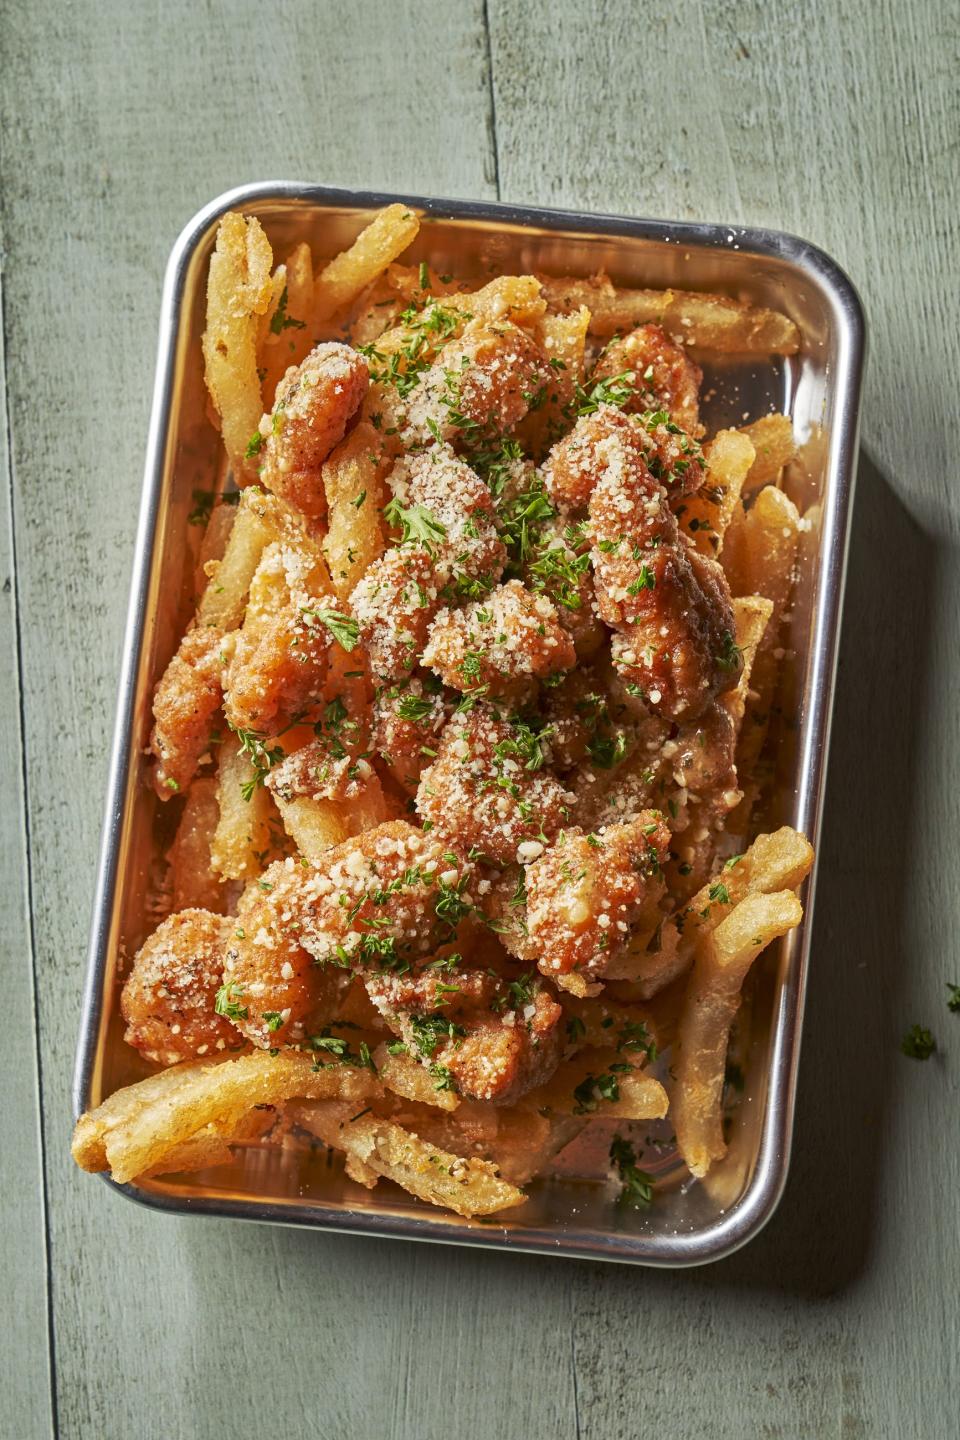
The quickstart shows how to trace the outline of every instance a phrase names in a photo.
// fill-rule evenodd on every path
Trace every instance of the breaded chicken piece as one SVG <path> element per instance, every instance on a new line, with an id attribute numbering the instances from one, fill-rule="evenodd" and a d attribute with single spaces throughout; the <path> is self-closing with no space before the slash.
<path id="1" fill-rule="evenodd" d="M 153 703 L 154 725 L 151 736 L 151 749 L 158 761 L 153 776 L 154 787 L 161 799 L 169 799 L 171 795 L 188 787 L 209 744 L 213 722 L 222 701 L 223 670 L 231 647 L 216 627 L 198 627 L 187 631 L 156 688 Z"/>
<path id="2" fill-rule="evenodd" d="M 439 740 L 449 718 L 451 705 L 431 676 L 432 689 L 422 679 L 415 677 L 405 684 L 384 687 L 377 694 L 374 705 L 373 747 L 390 769 L 390 773 L 409 794 L 415 794 L 423 769 L 436 756 Z"/>
<path id="3" fill-rule="evenodd" d="M 623 337 L 612 340 L 603 352 L 593 371 L 592 382 L 624 376 L 623 384 L 633 392 L 624 408 L 633 412 L 667 411 L 671 421 L 691 436 L 697 437 L 704 432 L 699 420 L 699 391 L 702 380 L 702 371 L 681 346 L 671 339 L 656 324 L 646 324 Z"/>
<path id="4" fill-rule="evenodd" d="M 643 417 L 629 414 L 608 404 L 601 404 L 595 411 L 579 418 L 569 433 L 555 444 L 545 461 L 542 471 L 547 491 L 554 504 L 565 512 L 582 512 L 588 505 L 596 485 L 611 464 L 616 464 L 620 455 L 626 465 L 642 458 L 650 471 L 665 487 L 671 500 L 675 502 L 699 489 L 704 476 L 703 456 L 698 444 L 671 422 L 664 423 L 658 415 Z"/>
<path id="5" fill-rule="evenodd" d="M 292 603 L 268 622 L 250 646 L 245 645 L 241 635 L 229 671 L 224 707 L 228 721 L 234 729 L 272 733 L 310 710 L 321 698 L 329 666 L 330 632 L 320 617 L 323 601 L 311 601 L 305 604 Z"/>
<path id="6" fill-rule="evenodd" d="M 275 862 L 244 891 L 224 957 L 223 977 L 233 1022 L 246 1038 L 261 1048 L 301 1043 L 308 1034 L 327 1019 L 349 976 L 338 972 L 322 972 L 300 941 L 303 866 L 291 860 Z"/>
<path id="7" fill-rule="evenodd" d="M 674 719 L 696 717 L 715 696 L 736 684 L 742 663 L 733 640 L 735 627 L 727 583 L 719 563 L 698 554 L 680 532 L 663 487 L 651 472 L 644 456 L 616 429 L 595 446 L 598 477 L 589 502 L 593 566 L 598 607 L 603 621 L 621 631 L 612 641 L 612 657 L 623 679 L 654 711 Z"/>
<path id="8" fill-rule="evenodd" d="M 264 438 L 260 476 L 263 485 L 313 519 L 322 519 L 326 512 L 326 497 L 320 469 L 334 447 L 342 440 L 348 424 L 361 403 L 370 379 L 365 359 L 347 344 L 327 342 L 317 345 L 299 366 L 290 367 L 279 385 L 272 415 L 261 421 L 260 433 Z"/>
<path id="9" fill-rule="evenodd" d="M 442 609 L 432 624 L 421 662 L 435 671 L 446 685 L 463 693 L 471 693 L 518 700 L 531 691 L 535 681 L 574 667 L 577 655 L 568 633 L 561 625 L 555 607 L 545 595 L 536 595 L 514 579 L 492 590 L 485 598 L 458 610 Z"/>
<path id="10" fill-rule="evenodd" d="M 524 584 L 533 591 L 546 594 L 556 607 L 558 619 L 573 641 L 578 659 L 588 658 L 600 648 L 606 633 L 597 615 L 592 577 L 589 539 L 582 524 L 570 524 L 560 515 L 543 523 L 534 549 L 523 567 Z"/>
<path id="11" fill-rule="evenodd" d="M 536 741 L 517 721 L 512 722 L 479 705 L 465 716 L 454 716 L 443 733 L 436 759 L 423 773 L 417 795 L 417 811 L 432 832 L 468 853 L 476 853 L 497 867 L 541 852 L 543 842 L 566 822 L 568 796 L 559 781 L 544 768 Z"/>
<path id="12" fill-rule="evenodd" d="M 614 826 L 589 835 L 578 828 L 561 832 L 542 857 L 529 866 L 526 873 L 527 899 L 527 926 L 531 948 L 537 952 L 540 971 L 558 981 L 573 971 L 591 980 L 603 977 L 612 958 L 621 952 L 651 888 L 662 889 L 661 868 L 669 850 L 670 832 L 661 813 L 650 809 L 629 824 Z"/>
<path id="13" fill-rule="evenodd" d="M 465 1097 L 507 1105 L 548 1078 L 561 1059 L 565 1035 L 562 1009 L 531 975 L 512 981 L 489 970 L 460 967 L 422 972 L 416 977 L 379 976 L 367 980 L 368 992 L 391 1029 L 403 1039 L 409 1054 L 430 1070 L 442 1088 L 453 1088 Z"/>
<path id="14" fill-rule="evenodd" d="M 546 358 L 533 339 L 524 331 L 509 323 L 494 323 L 478 320 L 468 323 L 460 337 L 447 344 L 413 391 L 407 413 L 411 429 L 428 444 L 431 438 L 453 444 L 460 442 L 470 445 L 506 434 L 540 401 L 552 374 Z"/>
<path id="15" fill-rule="evenodd" d="M 215 1012 L 223 967 L 223 958 L 233 921 L 201 909 L 187 909 L 168 917 L 138 951 L 121 995 L 121 1012 L 127 1025 L 124 1039 L 150 1061 L 167 1066 L 189 1058 L 206 1055 L 243 1043 L 230 1019 Z"/>
<path id="16" fill-rule="evenodd" d="M 399 542 L 371 565 L 349 600 L 375 675 L 382 681 L 398 681 L 411 673 L 426 642 L 428 627 L 439 610 L 460 595 L 493 587 L 501 573 L 507 556 L 496 529 L 491 494 L 482 480 L 447 447 L 436 446 L 411 458 L 407 466 L 397 465 L 391 479 L 396 498 L 384 513 L 400 533 Z"/>

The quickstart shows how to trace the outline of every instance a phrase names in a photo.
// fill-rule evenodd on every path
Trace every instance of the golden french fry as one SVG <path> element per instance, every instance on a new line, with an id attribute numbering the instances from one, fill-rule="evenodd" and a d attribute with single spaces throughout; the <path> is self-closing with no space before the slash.
<path id="1" fill-rule="evenodd" d="M 739 735 L 736 761 L 738 773 L 747 778 L 744 800 L 728 822 L 732 834 L 747 832 L 749 809 L 759 790 L 758 763 L 765 743 L 781 677 L 783 618 L 793 587 L 800 535 L 800 518 L 792 501 L 781 490 L 769 485 L 760 491 L 748 512 L 740 510 L 729 527 L 722 560 L 734 595 L 745 594 L 752 588 L 771 602 L 771 615 L 755 655 L 750 678 L 750 691 Z"/>
<path id="2" fill-rule="evenodd" d="M 748 896 L 797 889 L 811 869 L 814 853 L 807 838 L 787 825 L 770 834 L 758 836 L 744 854 L 730 859 L 716 877 L 705 885 L 678 914 L 677 923 L 682 927 L 681 951 L 689 958 L 703 936 L 710 933 Z"/>
<path id="3" fill-rule="evenodd" d="M 229 211 L 220 222 L 209 270 L 206 326 L 202 341 L 207 387 L 220 420 L 223 439 L 232 466 L 238 477 L 251 472 L 245 453 L 248 442 L 257 428 L 263 409 L 260 381 L 257 371 L 257 341 L 260 317 L 265 314 L 272 296 L 272 250 L 258 220 Z"/>
<path id="4" fill-rule="evenodd" d="M 417 236 L 420 222 L 416 215 L 402 204 L 394 204 L 381 211 L 361 233 L 352 245 L 328 263 L 314 282 L 310 323 L 311 336 L 315 339 L 323 326 L 338 310 L 349 304 L 397 258 Z"/>
<path id="5" fill-rule="evenodd" d="M 739 732 L 752 682 L 755 661 L 769 624 L 773 610 L 773 602 L 762 596 L 745 596 L 733 600 L 732 605 L 735 623 L 736 644 L 742 655 L 742 666 L 737 685 L 723 696 L 721 702 L 733 719 L 735 728 Z"/>
<path id="6" fill-rule="evenodd" d="M 274 291 L 269 308 L 261 323 L 258 350 L 258 361 L 262 376 L 262 393 L 267 411 L 273 408 L 277 386 L 289 367 L 299 365 L 309 352 L 314 342 L 308 322 L 312 307 L 313 277 L 312 259 L 309 246 L 304 242 L 296 246 L 276 272 L 274 278 Z"/>
<path id="7" fill-rule="evenodd" d="M 646 1000 L 670 984 L 689 967 L 690 957 L 682 953 L 679 944 L 679 933 L 674 922 L 664 921 L 659 927 L 652 946 L 648 937 L 640 936 L 637 944 L 631 943 L 626 952 L 608 967 L 608 978 L 615 982 L 629 982 L 632 996 L 639 1000 Z M 666 1042 L 657 1041 L 662 1050 Z"/>
<path id="8" fill-rule="evenodd" d="M 165 1153 L 163 1159 L 136 1178 L 141 1179 L 160 1174 L 166 1175 L 194 1171 L 232 1163 L 234 1155 L 232 1146 L 256 1142 L 275 1122 L 278 1114 L 271 1107 L 251 1111 L 231 1127 L 225 1128 L 213 1123 Z"/>
<path id="9" fill-rule="evenodd" d="M 742 984 L 753 961 L 769 943 L 797 926 L 802 918 L 802 906 L 791 889 L 768 894 L 750 894 L 710 933 L 701 934 L 679 1024 L 679 1045 L 672 1111 L 680 1152 L 694 1176 L 701 1177 L 727 1151 L 722 1132 L 721 1101 L 730 1028 L 739 1003 Z"/>
<path id="10" fill-rule="evenodd" d="M 563 1115 L 596 1114 L 601 1117 L 635 1119 L 662 1118 L 668 1111 L 668 1095 L 659 1082 L 643 1073 L 626 1051 L 612 1057 L 607 1050 L 588 1048 L 562 1064 L 545 1084 L 530 1092 L 518 1102 L 522 1109 L 547 1110 Z"/>
<path id="11" fill-rule="evenodd" d="M 676 512 L 682 529 L 700 553 L 718 556 L 722 551 L 725 533 L 739 505 L 741 489 L 754 460 L 755 452 L 749 439 L 738 430 L 723 430 L 704 446 L 706 473 L 701 488 L 682 502 Z"/>
<path id="12" fill-rule="evenodd" d="M 427 1069 L 407 1054 L 391 1054 L 386 1043 L 379 1045 L 373 1055 L 381 1083 L 389 1090 L 406 1099 L 449 1112 L 455 1111 L 462 1102 L 454 1090 L 438 1088 L 438 1082 Z"/>
<path id="13" fill-rule="evenodd" d="M 185 1062 L 115 1093 L 101 1106 L 81 1118 L 74 1133 L 73 1156 L 84 1169 L 110 1169 L 115 1180 L 122 1184 L 147 1172 L 158 1173 L 180 1146 L 212 1125 L 225 1136 L 259 1105 L 276 1106 L 293 1097 L 349 1100 L 351 1107 L 383 1092 L 370 1071 L 335 1064 L 315 1068 L 311 1056 L 289 1051 L 274 1055 L 262 1051 L 213 1062 Z"/>
<path id="14" fill-rule="evenodd" d="M 799 333 L 794 323 L 777 311 L 750 306 L 721 295 L 673 290 L 616 289 L 605 275 L 588 279 L 539 277 L 550 308 L 566 312 L 584 305 L 591 310 L 591 332 L 604 336 L 628 331 L 647 323 L 656 323 L 675 338 L 691 346 L 730 353 L 794 354 L 799 347 Z"/>
<path id="15" fill-rule="evenodd" d="M 275 538 L 277 502 L 256 487 L 249 487 L 241 495 L 222 559 L 210 562 L 208 567 L 209 581 L 198 605 L 198 625 L 214 626 L 224 631 L 235 629 L 243 619 L 248 590 L 265 548 Z"/>
<path id="16" fill-rule="evenodd" d="M 722 562 L 734 595 L 760 594 L 772 600 L 777 614 L 781 611 L 791 589 L 800 523 L 800 518 L 795 506 L 785 493 L 772 486 L 767 486 L 759 492 L 749 510 L 735 513 L 727 533 Z"/>
<path id="17" fill-rule="evenodd" d="M 743 485 L 743 494 L 750 495 L 763 485 L 776 482 L 783 468 L 796 453 L 792 422 L 789 417 L 778 413 L 773 413 L 743 427 L 741 433 L 749 439 L 755 450 L 755 458 Z"/>
<path id="18" fill-rule="evenodd" d="M 230 492 L 228 498 L 218 496 L 213 499 L 212 508 L 201 539 L 195 574 L 195 592 L 199 597 L 206 590 L 210 572 L 207 567 L 222 560 L 236 517 L 239 497 L 236 492 Z"/>
<path id="19" fill-rule="evenodd" d="M 211 846 L 220 815 L 217 793 L 217 781 L 211 777 L 194 780 L 187 795 L 182 816 L 168 856 L 172 874 L 172 907 L 174 911 L 190 908 L 200 908 L 222 914 L 224 906 L 223 892 L 211 868 Z"/>
<path id="20" fill-rule="evenodd" d="M 619 1002 L 606 992 L 601 995 L 584 999 L 564 997 L 563 1008 L 567 1016 L 567 1034 L 570 1051 L 591 1047 L 597 1049 L 615 1049 L 624 1051 L 631 1058 L 646 1054 L 655 1053 L 664 1047 L 651 1012 L 640 1006 Z"/>
<path id="21" fill-rule="evenodd" d="M 351 1106 L 333 1102 L 290 1107 L 295 1120 L 333 1149 L 339 1149 L 375 1173 L 389 1179 L 421 1199 L 466 1217 L 490 1215 L 525 1203 L 524 1193 L 496 1176 L 496 1167 L 488 1161 L 457 1156 L 425 1141 L 389 1119 L 370 1113 L 351 1115 Z"/>
<path id="22" fill-rule="evenodd" d="M 385 453 L 381 434 L 367 420 L 361 420 L 323 465 L 323 480 L 328 509 L 328 530 L 323 546 L 334 591 L 340 601 L 346 601 L 367 569 L 384 551 L 387 540 L 381 513 L 388 498 L 385 477 L 392 463 L 391 457 Z"/>
<path id="23" fill-rule="evenodd" d="M 220 744 L 217 786 L 219 817 L 210 847 L 212 868 L 223 880 L 247 880 L 257 875 L 264 866 L 266 854 L 271 848 L 271 820 L 276 813 L 270 794 L 258 781 L 258 773 L 253 766 L 250 755 L 236 735 L 229 733 Z"/>

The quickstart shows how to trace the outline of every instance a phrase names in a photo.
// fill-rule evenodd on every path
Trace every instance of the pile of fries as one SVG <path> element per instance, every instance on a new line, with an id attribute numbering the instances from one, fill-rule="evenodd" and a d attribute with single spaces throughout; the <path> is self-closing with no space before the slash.
<path id="1" fill-rule="evenodd" d="M 798 892 L 814 858 L 806 838 L 787 828 L 753 837 L 803 519 L 780 483 L 796 449 L 789 419 L 774 414 L 706 438 L 699 420 L 700 355 L 794 353 L 799 337 L 787 317 L 713 295 L 616 288 L 606 277 L 500 276 L 484 283 L 401 262 L 421 223 L 405 206 L 391 205 L 319 272 L 305 243 L 278 263 L 256 218 L 224 215 L 211 259 L 203 350 L 207 387 L 230 464 L 205 513 L 193 618 L 155 688 L 149 783 L 179 818 L 167 859 L 166 916 L 122 976 L 126 1038 L 157 1072 L 113 1094 L 76 1124 L 75 1161 L 125 1182 L 231 1164 L 243 1147 L 324 1146 L 342 1154 L 349 1179 L 370 1189 L 384 1179 L 461 1216 L 490 1216 L 524 1204 L 526 1186 L 588 1125 L 616 1121 L 610 1173 L 649 1200 L 629 1137 L 632 1122 L 667 1120 L 691 1175 L 702 1178 L 724 1155 L 724 1074 L 743 984 L 758 954 L 801 922 Z"/>

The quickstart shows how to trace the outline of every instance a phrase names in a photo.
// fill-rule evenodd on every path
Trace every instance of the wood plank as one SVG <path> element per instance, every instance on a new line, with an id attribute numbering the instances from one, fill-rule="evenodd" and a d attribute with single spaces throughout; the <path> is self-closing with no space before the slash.
<path id="1" fill-rule="evenodd" d="M 447 1295 L 456 1264 L 448 1255 L 215 1224 L 170 1223 L 113 1198 L 69 1161 L 69 1091 L 101 808 L 155 352 L 156 317 L 165 256 L 180 227 L 198 206 L 231 184 L 282 175 L 346 184 L 490 195 L 494 185 L 481 4 L 436 9 L 420 0 L 366 7 L 172 4 L 146 7 L 86 1 L 15 8 L 4 21 L 2 196 L 17 537 L 21 557 L 28 771 L 54 1280 L 53 1292 L 60 1428 L 64 1436 L 237 1436 L 258 1413 L 284 1430 L 302 1428 L 304 1414 L 371 1415 L 388 1434 L 395 1407 L 419 1402 L 417 1381 L 405 1381 L 423 1292 Z M 27 1230 L 17 1236 L 23 1262 L 11 1272 L 24 1293 L 9 1356 L 27 1392 L 42 1342 L 19 1331 L 43 1300 L 42 1259 L 33 1259 Z M 457 1343 L 438 1297 L 430 1341 L 455 1364 Z M 500 1364 L 510 1369 L 510 1340 L 486 1327 Z M 22 1115 L 30 1121 L 29 1066 L 24 1057 Z M 17 1152 L 29 1172 L 28 1132 Z M 23 1198 L 28 1213 L 41 1214 L 35 1194 Z"/>
<path id="2" fill-rule="evenodd" d="M 0 770 L 5 778 L 5 801 L 0 831 L 0 951 L 4 956 L 4 1015 L 5 1091 L 0 1111 L 0 1152 L 5 1158 L 0 1170 L 0 1269 L 7 1298 L 4 1335 L 0 1350 L 0 1389 L 11 1434 L 37 1437 L 53 1433 L 48 1325 L 45 1215 L 38 1089 L 38 1054 L 28 897 L 25 813 L 22 774 L 22 745 L 17 630 L 17 593 L 15 584 L 3 337 L 0 333 L 0 657 L 0 673 L 6 678 L 0 689 Z M 0 315 L 4 294 L 0 277 Z"/>
<path id="3" fill-rule="evenodd" d="M 950 284 L 960 261 L 956 210 L 957 34 L 948 5 L 762 4 L 679 3 L 664 11 L 645 4 L 568 3 L 545 10 L 514 0 L 490 0 L 490 14 L 502 198 L 639 214 L 765 224 L 803 234 L 837 256 L 862 291 L 871 326 L 861 462 L 793 1170 L 784 1205 L 766 1233 L 738 1256 L 705 1272 L 681 1276 L 575 1273 L 573 1302 L 582 1437 L 669 1434 L 675 1436 L 949 1434 L 956 1428 L 959 1165 L 955 1141 L 960 1025 L 945 1007 L 945 981 L 954 980 L 960 901 L 952 866 L 958 815 L 957 687 L 960 586 L 955 558 L 960 513 L 948 443 L 960 352 Z M 899 1055 L 899 1038 L 917 1020 L 933 1027 L 943 1053 L 924 1067 Z M 624 1384 L 627 1373 L 640 1408 L 630 1414 Z"/>
<path id="4" fill-rule="evenodd" d="M 2 187 L 18 543 L 25 614 L 28 757 L 49 1162 L 60 1417 L 64 1435 L 235 1436 L 257 1424 L 433 1440 L 456 1426 L 478 1434 L 618 1436 L 949 1434 L 955 1389 L 956 1175 L 954 1095 L 960 1046 L 942 1002 L 959 915 L 947 878 L 956 828 L 957 510 L 946 479 L 957 339 L 939 287 L 958 267 L 954 186 L 956 36 L 943 0 L 907 8 L 804 1 L 791 8 L 678 1 L 668 19 L 648 6 L 489 0 L 503 198 L 780 224 L 807 233 L 843 258 L 863 290 L 874 321 L 863 466 L 836 730 L 827 834 L 793 1180 L 778 1219 L 744 1254 L 701 1274 L 664 1275 L 161 1218 L 123 1205 L 69 1167 L 66 1099 L 151 372 L 160 271 L 172 236 L 195 206 L 229 184 L 273 174 L 487 196 L 495 186 L 481 4 L 326 6 L 139 7 L 41 2 L 5 16 Z M 925 1067 L 899 1058 L 896 1039 L 914 1018 L 934 1025 L 945 1054 Z"/>

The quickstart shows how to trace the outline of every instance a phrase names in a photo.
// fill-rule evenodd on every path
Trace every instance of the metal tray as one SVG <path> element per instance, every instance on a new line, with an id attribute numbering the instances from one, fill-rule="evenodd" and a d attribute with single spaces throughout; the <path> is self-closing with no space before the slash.
<path id="1" fill-rule="evenodd" d="M 158 855 L 156 804 L 142 776 L 152 685 L 175 646 L 192 570 L 195 529 L 187 523 L 194 488 L 208 488 L 222 466 L 219 438 L 206 420 L 200 349 L 207 263 L 219 217 L 230 208 L 257 214 L 278 252 L 309 238 L 317 256 L 332 255 L 352 240 L 372 211 L 399 199 L 424 216 L 413 255 L 459 273 L 592 273 L 602 267 L 620 284 L 719 291 L 788 312 L 803 335 L 800 354 L 787 360 L 705 363 L 708 427 L 739 422 L 777 408 L 791 413 L 805 456 L 797 481 L 816 518 L 806 537 L 790 638 L 795 657 L 786 725 L 781 730 L 769 823 L 792 823 L 818 844 L 856 450 L 865 320 L 854 288 L 828 255 L 801 240 L 776 232 L 359 192 L 280 182 L 231 190 L 199 212 L 175 243 L 163 288 L 158 358 L 74 1087 L 77 1115 L 145 1071 L 122 1039 L 116 980 L 118 956 L 132 952 L 154 925 L 147 903 Z M 325 1157 L 280 1149 L 245 1149 L 231 1167 L 117 1187 L 133 1199 L 167 1212 L 213 1214 L 327 1229 L 664 1266 L 694 1265 L 725 1256 L 756 1234 L 776 1208 L 788 1168 L 816 873 L 806 885 L 804 924 L 758 964 L 750 989 L 750 1033 L 742 1101 L 733 1115 L 730 1152 L 703 1183 L 692 1185 L 668 1145 L 653 1164 L 660 1185 L 650 1210 L 624 1209 L 586 1145 L 555 1176 L 534 1183 L 528 1205 L 505 1222 L 462 1222 L 383 1184 L 368 1194 Z"/>

